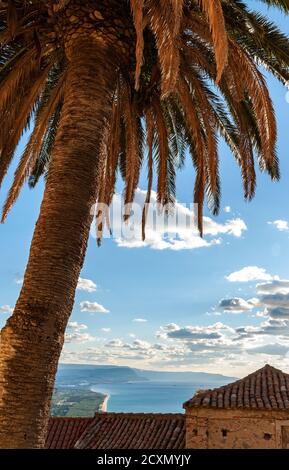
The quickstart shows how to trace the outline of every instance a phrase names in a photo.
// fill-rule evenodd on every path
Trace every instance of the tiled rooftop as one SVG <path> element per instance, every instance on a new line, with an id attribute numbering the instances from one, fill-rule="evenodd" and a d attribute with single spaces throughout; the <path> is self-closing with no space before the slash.
<path id="1" fill-rule="evenodd" d="M 77 418 L 55 417 L 51 417 L 49 421 L 48 433 L 46 441 L 46 448 L 51 449 L 72 449 L 79 438 L 83 433 L 87 427 L 92 422 L 94 418 Z"/>
<path id="2" fill-rule="evenodd" d="M 97 413 L 93 421 L 80 438 L 74 447 L 81 449 L 182 449 L 185 445 L 185 416 L 182 414 L 157 414 L 135 413 Z"/>
<path id="3" fill-rule="evenodd" d="M 267 364 L 266 366 L 242 379 L 230 384 L 211 390 L 203 391 L 194 395 L 192 399 L 184 403 L 184 408 L 201 407 L 209 407 L 227 409 L 235 408 L 272 409 L 289 409 L 289 375 Z"/>

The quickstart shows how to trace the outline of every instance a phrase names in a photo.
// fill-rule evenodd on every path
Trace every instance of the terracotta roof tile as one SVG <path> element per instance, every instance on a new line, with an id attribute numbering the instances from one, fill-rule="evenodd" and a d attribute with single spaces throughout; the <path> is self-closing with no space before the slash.
<path id="1" fill-rule="evenodd" d="M 230 384 L 211 390 L 204 391 L 195 395 L 195 396 L 184 404 L 184 408 L 197 407 L 232 408 L 248 408 L 279 409 L 289 409 L 289 375 L 267 364 L 266 366 L 242 379 Z"/>
<path id="2" fill-rule="evenodd" d="M 46 448 L 51 449 L 68 449 L 73 448 L 78 439 L 82 435 L 86 428 L 90 425 L 94 418 L 77 418 L 55 417 L 50 417 L 48 431 L 46 442 Z"/>
<path id="3" fill-rule="evenodd" d="M 75 445 L 76 448 L 83 449 L 181 449 L 185 447 L 185 416 L 182 414 L 157 414 L 135 413 L 96 413 L 95 418 L 86 429 Z"/>

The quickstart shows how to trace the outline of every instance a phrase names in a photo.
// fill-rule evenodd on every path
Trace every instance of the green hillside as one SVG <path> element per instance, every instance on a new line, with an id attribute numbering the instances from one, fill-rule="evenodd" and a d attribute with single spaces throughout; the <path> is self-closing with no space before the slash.
<path id="1" fill-rule="evenodd" d="M 105 397 L 103 394 L 83 389 L 71 388 L 61 388 L 54 391 L 52 402 L 51 411 L 52 416 L 81 417 L 87 417 L 94 416 L 95 412 L 100 411 L 103 402 Z"/>

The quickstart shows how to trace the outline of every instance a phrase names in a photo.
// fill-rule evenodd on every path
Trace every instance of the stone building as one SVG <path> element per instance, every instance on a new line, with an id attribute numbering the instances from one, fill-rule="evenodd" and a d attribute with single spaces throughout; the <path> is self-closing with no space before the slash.
<path id="1" fill-rule="evenodd" d="M 198 393 L 183 405 L 186 411 L 186 448 L 195 449 L 258 449 L 289 448 L 289 375 L 268 365 L 240 380 L 222 387 Z"/>
<path id="2" fill-rule="evenodd" d="M 289 375 L 266 364 L 265 367 L 242 379 L 222 387 L 197 393 L 188 401 L 184 404 L 185 414 L 121 413 L 111 413 L 107 412 L 97 413 L 92 418 L 72 418 L 58 417 L 50 419 L 46 448 L 114 449 L 224 449 L 289 448 Z"/>

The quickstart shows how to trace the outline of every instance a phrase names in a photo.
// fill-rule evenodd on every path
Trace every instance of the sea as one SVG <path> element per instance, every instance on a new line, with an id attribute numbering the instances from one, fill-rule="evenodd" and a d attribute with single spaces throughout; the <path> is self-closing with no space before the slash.
<path id="1" fill-rule="evenodd" d="M 212 388 L 219 386 L 215 383 L 214 385 L 183 382 L 167 382 L 146 381 L 142 382 L 135 382 L 104 384 L 99 384 L 90 387 L 90 390 L 101 393 L 107 396 L 105 407 L 107 412 L 150 412 L 173 413 L 183 413 L 182 404 L 191 398 L 197 390 Z"/>

